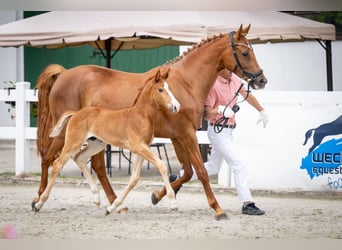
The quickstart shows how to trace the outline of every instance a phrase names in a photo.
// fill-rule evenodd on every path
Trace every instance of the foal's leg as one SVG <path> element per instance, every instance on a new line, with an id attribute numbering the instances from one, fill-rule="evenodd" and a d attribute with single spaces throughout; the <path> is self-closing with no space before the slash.
<path id="1" fill-rule="evenodd" d="M 48 198 L 54 183 L 58 174 L 59 174 L 63 167 L 70 157 L 70 153 L 65 153 L 61 152 L 63 153 L 53 162 L 51 175 L 46 188 L 44 192 L 41 195 L 38 202 L 37 203 L 33 203 L 33 206 L 32 207 L 35 212 L 37 212 L 41 209 Z"/>
<path id="2" fill-rule="evenodd" d="M 167 166 L 166 166 L 162 160 L 161 160 L 153 153 L 148 145 L 144 145 L 136 152 L 138 153 L 139 151 L 139 155 L 143 156 L 144 158 L 152 163 L 160 173 L 161 175 L 166 188 L 167 195 L 171 202 L 171 209 L 176 211 L 177 207 L 177 206 L 175 198 L 175 194 L 169 181 L 168 172 Z M 152 194 L 152 201 L 153 199 L 153 195 L 155 194 Z"/>
<path id="3" fill-rule="evenodd" d="M 141 157 L 141 156 L 134 154 L 134 158 L 135 158 L 131 167 L 131 176 L 129 180 L 129 182 L 126 189 L 124 190 L 123 194 L 114 201 L 111 206 L 107 207 L 106 211 L 106 215 L 110 214 L 111 213 L 119 207 L 123 202 L 129 193 L 136 185 L 140 177 L 141 169 L 144 158 Z"/>
<path id="4" fill-rule="evenodd" d="M 185 150 L 181 145 L 176 139 L 172 139 L 172 141 L 176 155 L 184 170 L 184 175 L 171 183 L 172 188 L 175 190 L 181 186 L 184 183 L 188 182 L 191 178 L 193 174 L 193 170 L 190 162 Z M 159 191 L 155 191 L 152 195 L 152 202 L 155 206 L 166 194 L 166 190 L 165 186 Z"/>
<path id="5" fill-rule="evenodd" d="M 100 205 L 100 198 L 98 186 L 93 178 L 87 167 L 87 161 L 91 156 L 96 154 L 102 151 L 105 146 L 105 144 L 97 140 L 95 141 L 88 140 L 88 144 L 85 148 L 74 157 L 74 160 L 80 168 L 85 177 L 89 184 L 94 198 L 93 202 L 98 208 Z"/>

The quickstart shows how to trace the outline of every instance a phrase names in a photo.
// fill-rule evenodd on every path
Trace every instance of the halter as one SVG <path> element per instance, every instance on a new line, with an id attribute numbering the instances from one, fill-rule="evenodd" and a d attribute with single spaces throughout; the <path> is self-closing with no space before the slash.
<path id="1" fill-rule="evenodd" d="M 236 62 L 233 72 L 236 73 L 237 68 L 239 67 L 242 73 L 242 78 L 247 80 L 249 87 L 250 82 L 251 82 L 255 81 L 257 77 L 261 75 L 263 72 L 262 68 L 258 71 L 254 73 L 249 72 L 244 70 L 237 56 L 236 49 L 237 46 L 244 46 L 248 48 L 248 49 L 252 49 L 250 45 L 248 44 L 235 43 L 234 41 L 234 37 L 235 31 L 231 31 L 233 32 L 230 32 L 230 37 L 231 45 L 233 50 L 233 54 Z"/>

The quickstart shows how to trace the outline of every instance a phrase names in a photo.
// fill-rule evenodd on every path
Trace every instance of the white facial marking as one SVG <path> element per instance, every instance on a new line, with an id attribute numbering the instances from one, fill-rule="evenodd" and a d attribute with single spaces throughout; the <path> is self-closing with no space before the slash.
<path id="1" fill-rule="evenodd" d="M 180 104 L 176 98 L 174 96 L 170 90 L 168 86 L 168 84 L 165 80 L 164 84 L 164 88 L 167 92 L 171 99 L 172 104 L 173 108 L 172 107 L 172 112 L 178 112 L 180 108 Z"/>

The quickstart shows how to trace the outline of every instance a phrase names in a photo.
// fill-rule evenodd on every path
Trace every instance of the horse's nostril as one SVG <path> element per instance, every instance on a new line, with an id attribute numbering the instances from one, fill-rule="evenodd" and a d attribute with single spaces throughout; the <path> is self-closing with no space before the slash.
<path id="1" fill-rule="evenodd" d="M 266 84 L 267 83 L 267 79 L 265 78 L 261 78 L 259 82 L 261 84 Z"/>

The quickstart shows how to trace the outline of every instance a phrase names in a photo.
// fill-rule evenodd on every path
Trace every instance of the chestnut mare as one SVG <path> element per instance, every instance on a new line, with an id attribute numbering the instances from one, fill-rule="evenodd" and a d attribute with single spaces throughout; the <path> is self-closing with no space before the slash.
<path id="1" fill-rule="evenodd" d="M 171 202 L 171 209 L 176 209 L 175 195 L 169 181 L 167 166 L 151 151 L 150 146 L 154 135 L 154 125 L 157 112 L 157 109 L 168 111 L 175 113 L 179 111 L 180 105 L 169 89 L 166 80 L 169 71 L 168 69 L 162 77 L 160 71 L 157 72 L 155 77 L 146 84 L 133 107 L 114 111 L 107 109 L 95 107 L 87 107 L 78 111 L 68 111 L 64 113 L 51 132 L 50 137 L 54 137 L 58 136 L 68 122 L 65 134 L 65 144 L 59 157 L 53 162 L 51 175 L 47 187 L 40 197 L 39 202 L 35 204 L 33 211 L 38 212 L 42 207 L 48 198 L 55 180 L 67 161 L 71 158 L 78 164 L 87 179 L 95 198 L 94 203 L 98 206 L 100 205 L 99 190 L 87 167 L 87 160 L 92 156 L 104 150 L 105 146 L 109 144 L 128 149 L 139 156 L 134 162 L 132 166 L 132 174 L 127 187 L 120 198 L 116 199 L 111 206 L 107 207 L 106 214 L 110 213 L 123 203 L 124 199 L 135 186 L 139 180 L 143 159 L 150 161 L 158 170 L 161 174 L 167 190 L 167 195 Z M 80 151 L 85 141 L 88 144 Z"/>
<path id="2" fill-rule="evenodd" d="M 184 170 L 184 175 L 170 185 L 175 189 L 191 179 L 193 166 L 204 188 L 208 200 L 209 206 L 215 210 L 215 218 L 220 220 L 228 217 L 218 203 L 211 189 L 208 176 L 203 163 L 199 149 L 195 130 L 200 127 L 204 102 L 217 77 L 220 70 L 224 68 L 234 72 L 242 78 L 247 79 L 251 87 L 255 89 L 263 89 L 267 81 L 262 70 L 259 66 L 252 48 L 246 37 L 251 25 L 245 28 L 241 25 L 237 31 L 213 37 L 193 46 L 189 51 L 168 64 L 171 70 L 168 78 L 168 82 L 175 96 L 182 106 L 177 114 L 171 114 L 163 112 L 158 112 L 155 127 L 155 137 L 171 138 L 178 159 Z M 85 65 L 66 70 L 60 65 L 51 65 L 44 70 L 38 80 L 39 98 L 38 133 L 37 147 L 42 158 L 42 172 L 41 181 L 36 202 L 46 187 L 48 176 L 48 168 L 62 148 L 64 143 L 64 133 L 54 138 L 49 138 L 49 133 L 63 113 L 68 110 L 77 110 L 89 106 L 103 107 L 116 110 L 131 106 L 148 78 L 155 74 L 159 67 L 154 68 L 144 73 L 137 74 L 124 72 L 97 66 Z M 116 196 L 107 177 L 103 153 L 92 157 L 92 166 L 100 181 L 110 203 L 114 202 Z M 166 192 L 165 186 L 162 190 L 153 192 L 153 203 L 155 204 L 165 196 Z"/>

